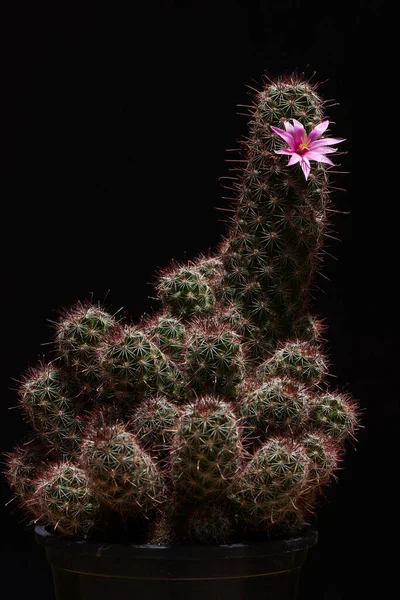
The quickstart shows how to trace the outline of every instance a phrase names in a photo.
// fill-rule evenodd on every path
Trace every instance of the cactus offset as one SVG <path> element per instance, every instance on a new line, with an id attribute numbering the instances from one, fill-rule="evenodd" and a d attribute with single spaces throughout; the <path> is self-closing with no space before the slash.
<path id="1" fill-rule="evenodd" d="M 183 392 L 184 384 L 179 371 L 173 361 L 167 357 L 145 333 L 136 327 L 127 326 L 114 332 L 106 338 L 99 348 L 99 360 L 103 378 L 109 388 L 113 390 L 116 398 L 121 397 L 134 403 L 146 395 L 160 392 L 170 397 L 180 396 Z"/>
<path id="2" fill-rule="evenodd" d="M 194 267 L 181 266 L 179 267 L 169 268 L 160 275 L 160 282 L 158 286 L 158 290 L 159 296 L 165 306 L 170 308 L 171 312 L 176 316 L 188 319 L 194 316 L 204 315 L 210 312 L 215 302 L 215 297 L 209 285 L 208 285 L 206 276 Z"/>
<path id="3" fill-rule="evenodd" d="M 185 407 L 176 426 L 176 432 L 172 441 L 171 456 L 171 477 L 175 488 L 190 501 L 210 499 L 219 499 L 225 497 L 240 466 L 242 452 L 238 422 L 232 407 L 229 403 L 207 394 Z"/>
<path id="4" fill-rule="evenodd" d="M 97 356 L 97 349 L 106 336 L 116 325 L 114 318 L 101 308 L 90 303 L 77 302 L 70 310 L 64 310 L 59 321 L 56 325 L 56 334 L 55 339 L 59 355 L 65 364 L 75 375 L 83 390 L 89 393 L 97 392 L 102 383 Z"/>
<path id="5" fill-rule="evenodd" d="M 198 393 L 220 393 L 229 398 L 235 398 L 238 384 L 243 380 L 245 369 L 245 354 L 241 342 L 241 337 L 225 323 L 221 323 L 216 319 L 211 317 L 206 319 L 196 320 L 188 331 L 185 347 L 185 357 L 187 380 L 192 390 Z"/>
<path id="6" fill-rule="evenodd" d="M 163 480 L 155 464 L 151 458 L 139 445 L 134 435 L 120 422 L 113 425 L 106 425 L 94 434 L 84 440 L 80 464 L 84 470 L 92 487 L 103 503 L 118 512 L 129 514 L 135 514 L 139 512 L 146 514 L 155 508 L 163 497 Z"/>
<path id="7" fill-rule="evenodd" d="M 327 370 L 326 360 L 319 347 L 312 343 L 295 341 L 296 342 L 287 342 L 279 347 L 272 356 L 258 367 L 257 371 L 258 375 L 262 380 L 278 376 L 288 377 L 298 381 L 309 387 L 317 386 L 323 379 Z"/>
<path id="8" fill-rule="evenodd" d="M 170 449 L 171 438 L 174 432 L 177 421 L 180 415 L 180 411 L 179 407 L 160 395 L 152 398 L 145 399 L 134 412 L 130 421 L 130 425 L 138 440 L 143 448 L 158 457 L 159 461 L 167 456 Z"/>
<path id="9" fill-rule="evenodd" d="M 41 363 L 38 367 L 29 369 L 26 373 L 19 389 L 20 405 L 26 419 L 44 442 L 58 455 L 73 455 L 78 451 L 83 429 L 81 414 L 82 406 L 78 399 L 71 395 L 60 369 L 50 364 Z"/>
<path id="10" fill-rule="evenodd" d="M 309 475 L 309 461 L 304 448 L 300 445 L 295 445 L 290 438 L 274 437 L 268 440 L 255 454 L 242 471 L 236 481 L 236 488 L 231 494 L 232 499 L 236 502 L 245 520 L 251 527 L 268 529 L 271 525 L 284 521 L 287 513 L 291 513 L 296 507 L 296 500 L 306 488 Z"/>
<path id="11" fill-rule="evenodd" d="M 78 535 L 85 538 L 89 536 L 95 526 L 100 509 L 99 499 L 90 486 L 87 476 L 83 470 L 68 462 L 52 463 L 47 469 L 37 480 L 34 491 L 28 502 L 32 513 L 39 522 L 53 527 L 62 534 L 71 536 Z"/>
<path id="12" fill-rule="evenodd" d="M 306 429 L 310 408 L 310 399 L 305 388 L 293 380 L 274 377 L 258 387 L 253 386 L 250 392 L 242 398 L 241 413 L 244 427 L 250 429 L 252 435 L 263 441 L 270 435 L 275 435 L 280 432 L 295 435 L 301 433 Z"/>

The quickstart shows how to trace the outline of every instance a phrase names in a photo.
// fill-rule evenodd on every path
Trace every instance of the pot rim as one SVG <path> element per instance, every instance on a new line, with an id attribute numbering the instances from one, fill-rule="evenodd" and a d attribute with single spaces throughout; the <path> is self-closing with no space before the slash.
<path id="1" fill-rule="evenodd" d="M 318 543 L 318 531 L 311 526 L 301 534 L 291 537 L 261 541 L 246 541 L 242 543 L 222 544 L 180 544 L 164 546 L 123 543 L 112 543 L 75 539 L 64 536 L 58 536 L 46 530 L 44 526 L 37 525 L 34 530 L 36 542 L 50 550 L 61 551 L 71 554 L 89 555 L 99 557 L 112 559 L 137 558 L 163 560 L 208 560 L 225 558 L 225 559 L 287 553 L 305 550 Z"/>

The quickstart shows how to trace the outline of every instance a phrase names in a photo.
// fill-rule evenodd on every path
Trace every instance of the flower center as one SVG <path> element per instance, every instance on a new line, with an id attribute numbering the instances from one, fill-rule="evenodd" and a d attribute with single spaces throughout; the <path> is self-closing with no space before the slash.
<path id="1" fill-rule="evenodd" d="M 300 152 L 304 152 L 308 150 L 309 150 L 308 143 L 307 145 L 307 140 L 306 136 L 304 136 L 302 141 L 299 146 L 298 151 Z"/>

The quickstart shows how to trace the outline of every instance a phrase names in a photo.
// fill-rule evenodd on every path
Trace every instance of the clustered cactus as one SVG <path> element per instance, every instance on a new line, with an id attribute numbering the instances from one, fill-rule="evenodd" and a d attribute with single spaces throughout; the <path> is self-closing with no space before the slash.
<path id="1" fill-rule="evenodd" d="M 323 121 L 323 103 L 314 86 L 299 77 L 284 77 L 268 83 L 257 93 L 248 138 L 243 144 L 244 168 L 238 173 L 232 220 L 228 234 L 214 253 L 202 255 L 187 264 L 173 264 L 160 271 L 157 288 L 161 309 L 135 324 L 116 318 L 100 305 L 82 301 L 63 311 L 54 326 L 53 349 L 47 359 L 25 373 L 19 387 L 20 408 L 32 431 L 32 437 L 7 454 L 5 474 L 18 501 L 35 523 L 43 524 L 62 535 L 86 538 L 105 535 L 109 522 L 129 533 L 131 542 L 162 544 L 192 542 L 213 544 L 258 534 L 275 536 L 299 533 L 314 514 L 323 486 L 329 485 L 340 465 L 347 441 L 354 438 L 359 424 L 359 407 L 349 395 L 328 385 L 328 362 L 323 349 L 323 322 L 310 310 L 312 280 L 321 259 L 321 248 L 328 223 L 329 183 L 326 165 L 314 163 L 308 180 L 297 166 L 288 166 L 285 158 L 274 153 L 282 144 L 271 128 L 295 117 L 307 130 Z"/>

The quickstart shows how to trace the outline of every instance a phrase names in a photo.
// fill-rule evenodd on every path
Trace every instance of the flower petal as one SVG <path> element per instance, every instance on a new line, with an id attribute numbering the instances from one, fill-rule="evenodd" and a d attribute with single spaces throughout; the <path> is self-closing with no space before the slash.
<path id="1" fill-rule="evenodd" d="M 303 156 L 300 161 L 300 165 L 302 169 L 305 176 L 306 181 L 307 180 L 311 169 L 310 166 L 309 160 L 305 157 Z"/>
<path id="2" fill-rule="evenodd" d="M 315 151 L 322 154 L 328 154 L 333 153 L 337 151 L 337 148 L 332 148 L 328 146 L 322 146 L 315 149 L 314 147 L 311 151 Z"/>
<path id="3" fill-rule="evenodd" d="M 294 149 L 295 144 L 294 141 L 292 134 L 291 134 L 286 131 L 271 125 L 270 128 L 271 126 L 272 131 L 281 137 L 290 147 L 290 148 Z"/>
<path id="4" fill-rule="evenodd" d="M 288 163 L 288 167 L 289 166 L 293 165 L 301 161 L 301 156 L 295 153 L 293 153 Z"/>
<path id="5" fill-rule="evenodd" d="M 307 141 L 309 143 L 314 141 L 318 139 L 324 132 L 327 128 L 329 124 L 329 120 L 325 120 L 319 124 L 312 130 L 308 136 Z"/>
<path id="6" fill-rule="evenodd" d="M 306 132 L 303 125 L 298 121 L 296 119 L 292 119 L 294 130 L 292 134 L 295 144 L 295 148 L 297 149 L 300 144 L 304 141 L 305 141 L 307 137 Z"/>
<path id="7" fill-rule="evenodd" d="M 293 150 L 287 149 L 279 149 L 281 150 L 276 150 L 275 153 L 278 154 L 292 155 L 294 152 Z"/>
<path id="8" fill-rule="evenodd" d="M 325 155 L 315 151 L 308 151 L 305 157 L 309 160 L 311 160 L 319 162 L 328 164 L 334 166 L 334 163 L 328 158 Z"/>
<path id="9" fill-rule="evenodd" d="M 317 149 L 317 148 L 322 146 L 326 146 L 343 142 L 345 139 L 328 138 L 324 138 L 312 142 L 309 146 L 310 150 L 312 150 Z"/>
<path id="10" fill-rule="evenodd" d="M 287 132 L 293 134 L 294 130 L 294 126 L 288 121 L 285 121 L 284 124 L 284 126 Z"/>

